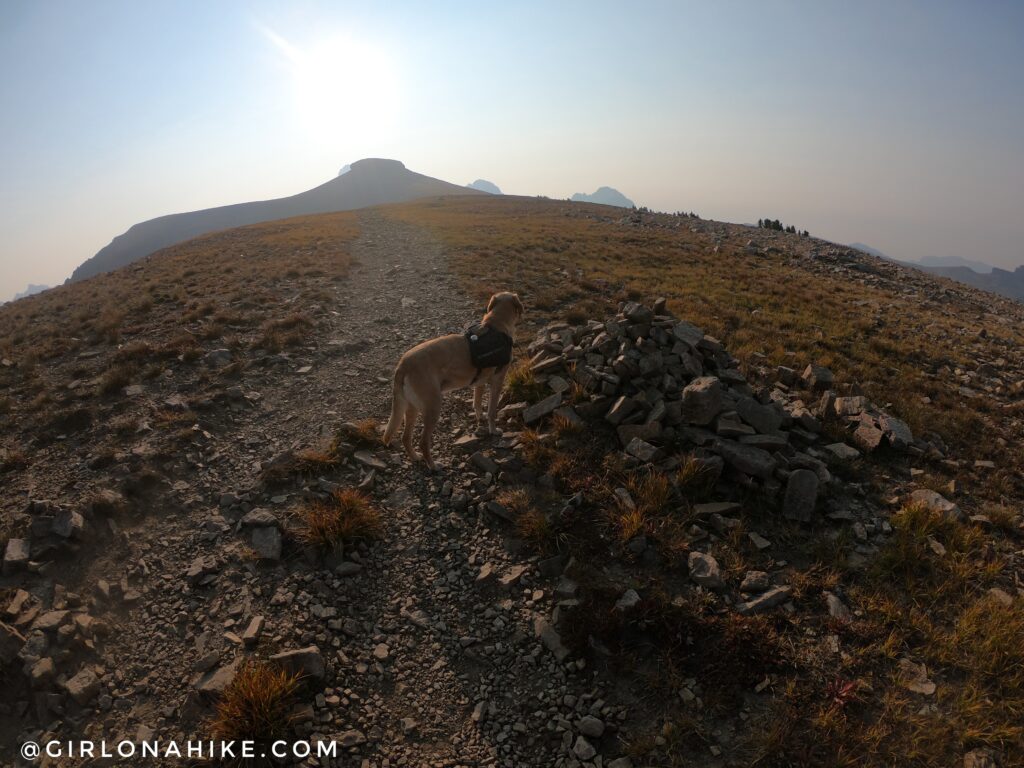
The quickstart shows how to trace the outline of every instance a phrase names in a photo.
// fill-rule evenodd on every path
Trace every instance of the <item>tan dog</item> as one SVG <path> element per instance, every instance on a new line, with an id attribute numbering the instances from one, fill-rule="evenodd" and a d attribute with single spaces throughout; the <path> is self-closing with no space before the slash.
<path id="1" fill-rule="evenodd" d="M 490 395 L 487 418 L 488 433 L 495 434 L 497 408 L 508 365 L 478 370 L 472 361 L 469 342 L 464 334 L 451 334 L 424 342 L 407 351 L 401 358 L 395 370 L 393 385 L 393 400 L 390 418 L 383 437 L 384 445 L 390 445 L 404 420 L 402 443 L 410 459 L 422 458 L 429 469 L 434 470 L 435 464 L 431 456 L 432 436 L 440 414 L 443 392 L 474 386 L 474 409 L 478 429 L 482 422 L 482 402 L 484 386 L 490 386 Z M 516 293 L 502 292 L 492 296 L 481 324 L 514 340 L 516 323 L 523 315 L 523 305 Z M 413 449 L 413 430 L 419 414 L 423 416 L 423 429 L 420 441 L 420 458 Z"/>

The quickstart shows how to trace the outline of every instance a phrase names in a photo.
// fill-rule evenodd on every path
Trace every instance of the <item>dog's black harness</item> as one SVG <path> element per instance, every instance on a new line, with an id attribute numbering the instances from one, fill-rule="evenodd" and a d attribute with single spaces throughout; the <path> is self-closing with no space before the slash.
<path id="1" fill-rule="evenodd" d="M 471 361 L 477 371 L 471 384 L 475 384 L 485 368 L 502 368 L 511 363 L 513 343 L 513 339 L 505 333 L 486 325 L 474 325 L 467 329 L 465 336 L 469 345 Z"/>

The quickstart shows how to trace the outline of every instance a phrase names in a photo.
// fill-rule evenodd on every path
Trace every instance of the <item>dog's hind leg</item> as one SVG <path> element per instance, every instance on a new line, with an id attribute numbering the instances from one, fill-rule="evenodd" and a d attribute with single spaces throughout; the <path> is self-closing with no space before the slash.
<path id="1" fill-rule="evenodd" d="M 414 406 L 408 403 L 405 407 L 404 420 L 404 428 L 402 436 L 402 443 L 409 458 L 414 462 L 417 458 L 413 444 L 414 429 L 419 412 Z"/>
<path id="2" fill-rule="evenodd" d="M 423 419 L 423 429 L 420 440 L 420 450 L 423 461 L 432 472 L 436 467 L 431 455 L 431 448 L 433 433 L 439 419 L 442 405 L 439 392 L 435 397 L 430 397 L 424 404 L 422 413 Z"/>
<path id="3" fill-rule="evenodd" d="M 386 446 L 390 446 L 393 441 L 396 434 L 402 425 L 402 421 L 407 409 L 407 403 L 403 391 L 403 387 L 396 372 L 395 382 L 393 388 L 393 399 L 390 417 L 383 436 L 382 441 Z"/>

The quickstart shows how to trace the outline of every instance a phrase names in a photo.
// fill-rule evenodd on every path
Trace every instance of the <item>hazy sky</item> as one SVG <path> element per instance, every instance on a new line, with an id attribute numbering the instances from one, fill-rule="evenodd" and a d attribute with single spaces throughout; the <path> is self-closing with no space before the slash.
<path id="1" fill-rule="evenodd" d="M 359 3 L 1 0 L 0 25 L 0 299 L 33 282 L 56 283 L 133 223 L 167 213 L 292 194 L 332 178 L 343 164 L 367 156 L 397 157 L 413 170 L 463 184 L 482 176 L 509 193 L 562 196 L 611 184 L 641 205 L 745 223 L 767 215 L 839 242 L 862 241 L 900 258 L 963 256 L 1012 267 L 1024 259 L 1024 2 L 717 2 Z"/>

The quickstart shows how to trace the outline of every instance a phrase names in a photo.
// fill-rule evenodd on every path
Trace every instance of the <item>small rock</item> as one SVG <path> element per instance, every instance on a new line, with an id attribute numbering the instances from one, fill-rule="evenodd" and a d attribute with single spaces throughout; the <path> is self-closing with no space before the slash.
<path id="1" fill-rule="evenodd" d="M 783 504 L 783 515 L 788 519 L 806 522 L 811 520 L 817 500 L 819 479 L 816 473 L 808 469 L 796 469 L 789 474 Z"/>
<path id="2" fill-rule="evenodd" d="M 780 586 L 768 590 L 762 594 L 747 601 L 736 604 L 736 611 L 742 615 L 753 615 L 777 606 L 789 599 L 792 588 L 788 586 Z"/>
<path id="3" fill-rule="evenodd" d="M 720 569 L 717 561 L 713 556 L 696 551 L 690 551 L 688 559 L 689 575 L 692 580 L 699 585 L 711 590 L 717 591 L 723 589 L 725 585 L 721 577 Z"/>
<path id="4" fill-rule="evenodd" d="M 605 730 L 605 725 L 603 721 L 591 715 L 586 715 L 578 722 L 578 729 L 581 734 L 587 737 L 597 739 L 601 737 Z"/>
<path id="5" fill-rule="evenodd" d="M 750 571 L 745 574 L 743 581 L 740 586 L 740 592 L 747 593 L 762 593 L 770 588 L 770 581 L 767 573 L 763 571 Z"/>
<path id="6" fill-rule="evenodd" d="M 2 567 L 2 575 L 9 575 L 26 569 L 30 559 L 30 545 L 28 539 L 12 538 L 7 541 Z"/>
<path id="7" fill-rule="evenodd" d="M 581 760 L 588 761 L 592 759 L 597 755 L 597 751 L 584 735 L 579 735 L 573 747 L 573 754 Z"/>
<path id="8" fill-rule="evenodd" d="M 81 706 L 87 706 L 99 692 L 100 688 L 99 680 L 91 667 L 87 666 L 65 683 L 65 688 L 70 696 Z"/>
<path id="9" fill-rule="evenodd" d="M 321 682 L 325 677 L 326 669 L 324 659 L 318 647 L 314 645 L 306 648 L 286 651 L 274 655 L 269 658 L 280 664 L 291 673 L 310 678 L 317 682 Z"/>

